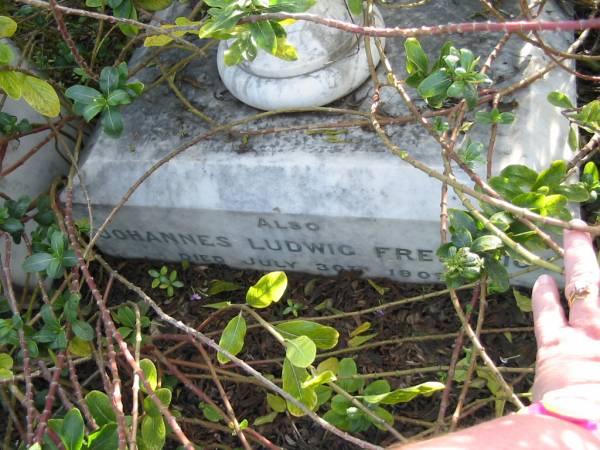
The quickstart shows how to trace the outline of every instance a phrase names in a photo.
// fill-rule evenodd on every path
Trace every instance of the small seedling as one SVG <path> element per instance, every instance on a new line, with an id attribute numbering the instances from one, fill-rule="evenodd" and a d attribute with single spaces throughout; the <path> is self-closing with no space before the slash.
<path id="1" fill-rule="evenodd" d="M 148 272 L 153 279 L 152 284 L 151 283 L 152 288 L 158 288 L 166 290 L 167 296 L 171 298 L 174 294 L 174 289 L 183 287 L 183 283 L 177 280 L 177 271 L 173 270 L 169 274 L 167 266 L 162 266 L 159 272 L 153 269 L 149 270 Z"/>
<path id="2" fill-rule="evenodd" d="M 298 317 L 300 310 L 302 310 L 304 306 L 302 303 L 296 302 L 292 299 L 288 299 L 287 301 L 287 305 L 288 305 L 283 311 L 283 315 L 293 314 L 295 316 L 293 317 Z"/>

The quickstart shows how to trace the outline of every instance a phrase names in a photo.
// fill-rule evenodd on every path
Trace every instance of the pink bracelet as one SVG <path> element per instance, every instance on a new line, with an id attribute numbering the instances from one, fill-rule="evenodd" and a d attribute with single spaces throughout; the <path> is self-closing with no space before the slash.
<path id="1" fill-rule="evenodd" d="M 600 425 L 598 422 L 571 414 L 565 414 L 564 409 L 556 406 L 551 405 L 542 401 L 539 401 L 532 404 L 518 413 L 525 414 L 535 414 L 544 415 L 561 419 L 581 427 L 593 433 L 596 437 L 600 438 Z M 573 411 L 573 404 L 568 410 Z"/>

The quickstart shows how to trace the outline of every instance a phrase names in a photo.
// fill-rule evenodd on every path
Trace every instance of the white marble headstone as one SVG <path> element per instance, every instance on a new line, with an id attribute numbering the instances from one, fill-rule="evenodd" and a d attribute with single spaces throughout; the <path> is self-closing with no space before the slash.
<path id="1" fill-rule="evenodd" d="M 398 280 L 427 283 L 439 281 L 441 266 L 434 254 L 439 245 L 440 184 L 386 151 L 375 134 L 366 127 L 348 127 L 335 136 L 299 130 L 251 136 L 247 140 L 236 134 L 224 134 L 196 144 L 161 168 L 136 191 L 97 244 L 104 252 L 123 257 L 210 264 L 215 263 L 248 269 L 300 271 L 332 276 L 341 270 L 360 270 L 368 277 L 387 277 Z M 99 224 L 124 193 L 152 164 L 178 146 L 210 128 L 193 114 L 189 113 L 164 84 L 145 94 L 124 111 L 126 131 L 117 141 L 97 130 L 81 169 L 93 204 L 94 226 Z M 497 170 L 509 164 L 524 164 L 540 170 L 554 160 L 568 157 L 567 124 L 545 98 L 550 91 L 561 90 L 574 97 L 574 80 L 563 71 L 553 71 L 530 88 L 503 99 L 504 106 L 516 105 L 517 120 L 512 126 L 500 126 L 494 161 Z M 196 107 L 223 124 L 258 112 L 236 100 L 221 84 L 213 55 L 195 62 L 176 78 L 178 86 Z M 423 9 L 382 11 L 388 26 L 414 26 L 470 20 L 482 7 L 476 0 L 455 2 L 449 0 L 429 3 Z M 543 67 L 547 61 L 542 52 L 513 36 L 491 69 L 490 76 L 502 87 Z M 443 172 L 438 145 L 416 124 L 386 127 L 392 140 L 417 158 Z M 470 35 L 422 38 L 423 48 L 435 55 L 448 37 L 459 47 L 467 47 L 485 58 L 502 35 Z M 319 124 L 353 118 L 346 116 L 309 113 L 274 117 L 244 126 L 244 130 L 288 127 L 308 123 Z M 371 90 L 368 83 L 334 105 L 369 110 Z M 392 88 L 384 88 L 381 114 L 401 115 L 408 112 Z M 388 40 L 387 49 L 394 67 L 402 74 L 404 64 L 402 39 Z M 564 50 L 572 40 L 569 34 L 544 34 L 550 44 Z M 471 138 L 487 142 L 489 128 L 475 124 Z M 84 198 L 79 188 L 76 197 L 78 215 L 86 215 Z M 557 7 L 547 3 L 548 19 L 565 18 Z M 143 81 L 149 82 L 160 76 L 155 67 L 142 72 Z M 173 51 L 163 56 L 165 65 L 177 62 L 183 54 Z M 458 206 L 457 198 L 450 193 L 451 206 Z M 521 266 L 506 261 L 512 272 Z M 534 275 L 518 281 L 529 285 Z M 196 78 L 194 85 L 185 82 L 186 78 Z"/>

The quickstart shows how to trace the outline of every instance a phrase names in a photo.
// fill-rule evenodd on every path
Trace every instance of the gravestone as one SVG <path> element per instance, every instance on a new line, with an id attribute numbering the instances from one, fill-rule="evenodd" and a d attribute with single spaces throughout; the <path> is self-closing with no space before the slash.
<path id="1" fill-rule="evenodd" d="M 134 192 L 97 244 L 104 252 L 122 257 L 223 265 L 264 271 L 281 270 L 333 275 L 342 270 L 359 270 L 367 277 L 384 277 L 404 281 L 429 283 L 440 281 L 441 265 L 434 254 L 440 243 L 439 224 L 440 184 L 388 152 L 369 127 L 343 126 L 335 135 L 319 129 L 326 123 L 355 120 L 360 117 L 323 112 L 279 114 L 239 127 L 252 134 L 221 133 L 195 144 L 159 169 Z M 94 228 L 98 226 L 131 185 L 158 160 L 177 147 L 212 128 L 185 107 L 163 82 L 124 109 L 125 131 L 120 139 L 109 138 L 97 128 L 81 170 L 93 207 Z M 513 125 L 500 127 L 493 163 L 497 170 L 509 164 L 524 164 L 539 170 L 552 161 L 569 157 L 566 120 L 545 99 L 549 91 L 560 90 L 574 98 L 574 79 L 563 71 L 553 71 L 529 88 L 502 99 L 504 109 L 516 108 L 517 119 Z M 192 105 L 222 124 L 258 113 L 229 94 L 217 74 L 216 49 L 205 58 L 193 61 L 176 79 L 177 86 Z M 468 21 L 483 12 L 479 1 L 432 1 L 422 8 L 381 11 L 387 26 L 416 26 Z M 513 35 L 488 73 L 500 88 L 538 71 L 549 61 L 540 50 Z M 433 168 L 443 172 L 439 145 L 416 124 L 388 125 L 385 130 L 396 144 Z M 502 34 L 467 34 L 421 38 L 425 51 L 436 56 L 445 40 L 451 39 L 457 47 L 467 47 L 485 60 Z M 332 106 L 369 110 L 372 90 L 369 82 Z M 392 87 L 383 88 L 381 115 L 404 116 L 409 113 Z M 404 60 L 402 39 L 389 39 L 386 46 L 394 68 L 403 76 Z M 572 34 L 543 33 L 549 44 L 564 50 L 572 40 Z M 178 62 L 185 54 L 171 49 L 160 56 L 164 69 Z M 77 187 L 75 200 L 76 214 L 84 218 L 87 214 L 84 192 Z M 156 65 L 138 73 L 147 86 L 161 75 Z M 489 127 L 475 124 L 470 138 L 488 142 Z M 545 19 L 560 20 L 566 16 L 553 4 L 547 2 Z M 129 66 L 146 58 L 150 49 L 139 49 Z M 516 282 L 529 285 L 536 275 L 527 275 Z M 450 191 L 449 206 L 459 206 L 456 196 Z M 518 263 L 506 261 L 511 272 L 523 267 Z M 169 20 L 183 13 L 171 10 Z M 312 123 L 310 131 L 296 128 Z M 387 79 L 379 66 L 380 78 Z"/>
<path id="2" fill-rule="evenodd" d="M 64 145 L 68 147 L 68 151 L 72 150 L 73 141 L 68 135 L 73 135 L 75 129 L 69 123 L 62 129 L 70 132 L 63 134 L 60 145 L 56 139 L 51 139 L 41 147 L 21 165 L 19 164 L 28 154 L 31 150 L 39 146 L 48 136 L 51 130 L 38 132 L 10 141 L 7 147 L 0 169 L 0 191 L 15 200 L 23 196 L 33 199 L 47 191 L 51 183 L 56 177 L 65 175 L 68 171 L 68 162 Z M 8 96 L 0 108 L 2 112 L 15 116 L 19 120 L 27 119 L 31 124 L 45 124 L 49 120 L 34 110 L 23 100 L 14 101 Z M 25 243 L 21 243 L 12 247 L 11 270 L 12 281 L 18 285 L 24 285 L 27 275 L 22 268 L 22 264 L 28 253 Z M 19 65 L 22 57 L 21 52 L 8 38 L 1 41 L 10 45 L 13 53 L 12 65 Z M 32 220 L 25 224 L 25 233 L 31 233 L 37 226 Z M 22 63 L 22 67 L 32 70 L 28 63 Z M 30 277 L 34 282 L 36 277 Z M 8 173 L 2 175 L 3 170 Z M 58 119 L 49 119 L 55 121 Z"/>

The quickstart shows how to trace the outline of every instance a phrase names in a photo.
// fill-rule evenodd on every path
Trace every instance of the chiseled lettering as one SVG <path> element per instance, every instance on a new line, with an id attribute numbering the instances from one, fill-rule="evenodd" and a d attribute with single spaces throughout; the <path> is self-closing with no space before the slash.
<path id="1" fill-rule="evenodd" d="M 178 242 L 173 233 L 168 233 L 160 232 L 160 235 L 164 243 L 168 244 L 170 241 L 174 243 L 174 244 L 178 244 Z"/>
<path id="2" fill-rule="evenodd" d="M 127 238 L 126 234 L 122 231 L 116 229 L 112 231 L 112 233 L 117 239 L 126 240 Z"/>
<path id="3" fill-rule="evenodd" d="M 191 234 L 178 234 L 178 236 L 182 244 L 187 244 L 196 245 L 196 242 L 194 238 Z"/>
<path id="4" fill-rule="evenodd" d="M 206 246 L 213 247 L 216 245 L 211 242 L 210 241 L 210 237 L 206 235 L 197 235 L 197 237 L 201 245 Z"/>
<path id="5" fill-rule="evenodd" d="M 396 259 L 401 260 L 404 256 L 409 260 L 413 261 L 415 259 L 411 256 L 412 252 L 412 251 L 407 249 L 397 248 L 395 250 L 396 255 Z"/>
<path id="6" fill-rule="evenodd" d="M 152 242 L 154 241 L 160 243 L 161 243 L 160 239 L 155 235 L 151 232 L 147 231 L 149 232 L 146 232 L 146 239 L 148 242 Z"/>
<path id="7" fill-rule="evenodd" d="M 433 251 L 431 250 L 418 249 L 417 252 L 419 262 L 420 261 L 433 261 L 433 256 L 432 258 Z"/>
<path id="8" fill-rule="evenodd" d="M 224 236 L 217 236 L 216 239 L 217 241 L 217 245 L 223 247 L 232 247 L 232 245 L 228 238 Z"/>
<path id="9" fill-rule="evenodd" d="M 134 230 L 126 230 L 127 235 L 133 240 L 136 241 L 144 241 L 143 237 L 142 237 L 138 231 Z"/>

